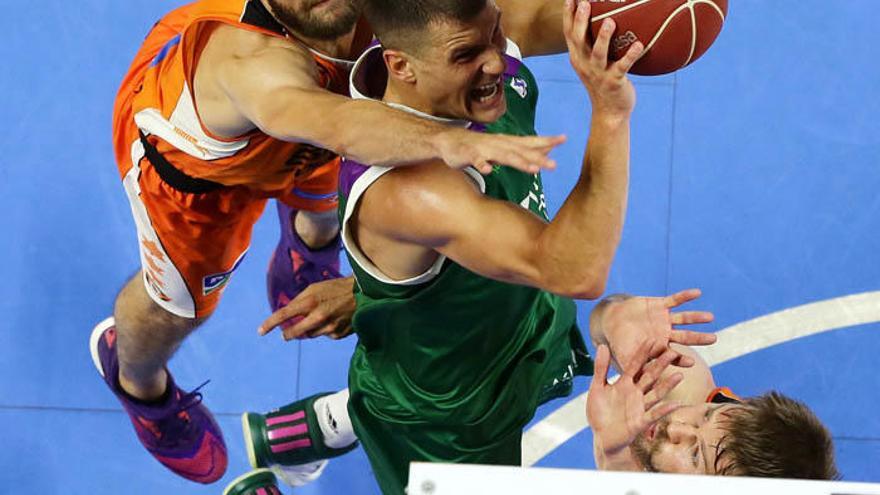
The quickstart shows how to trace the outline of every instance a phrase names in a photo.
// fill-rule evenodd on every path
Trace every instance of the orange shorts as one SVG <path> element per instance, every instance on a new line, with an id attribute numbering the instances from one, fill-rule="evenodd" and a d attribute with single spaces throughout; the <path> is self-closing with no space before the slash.
<path id="1" fill-rule="evenodd" d="M 155 302 L 171 313 L 186 318 L 207 317 L 216 308 L 224 288 L 249 248 L 252 229 L 264 209 L 269 194 L 242 186 L 234 186 L 203 193 L 181 192 L 165 182 L 144 154 L 143 146 L 136 138 L 130 147 L 130 159 L 117 152 L 120 171 L 137 228 L 144 282 L 148 292 Z M 329 211 L 336 208 L 339 163 L 338 158 L 326 164 L 301 171 L 296 177 L 293 187 L 277 198 L 292 208 L 317 212 Z"/>
<path id="2" fill-rule="evenodd" d="M 176 315 L 189 318 L 207 316 L 213 312 L 227 283 L 249 248 L 252 228 L 264 209 L 267 199 L 274 196 L 295 209 L 321 212 L 335 210 L 339 163 L 338 159 L 316 166 L 301 166 L 290 170 L 275 163 L 265 169 L 255 165 L 263 160 L 277 160 L 299 146 L 285 143 L 264 147 L 261 156 L 252 148 L 245 148 L 225 157 L 223 166 L 218 168 L 238 175 L 226 177 L 228 186 L 201 189 L 181 186 L 173 173 L 182 174 L 173 164 L 150 163 L 134 117 L 146 108 L 168 111 L 187 113 L 175 95 L 182 95 L 185 87 L 184 50 L 199 50 L 199 43 L 188 44 L 180 40 L 189 18 L 176 11 L 174 15 L 164 18 L 152 28 L 123 81 L 115 101 L 113 120 L 113 144 L 117 163 L 137 227 L 144 281 L 149 294 L 161 307 Z M 185 156 L 185 160 L 204 166 L 218 163 Z M 311 161 L 318 163 L 331 159 L 329 153 L 316 155 Z M 159 74 L 152 70 L 159 62 L 162 81 L 153 81 Z M 154 135 L 149 142 L 159 143 Z M 187 177 L 191 182 L 201 179 Z M 145 107 L 145 102 L 156 100 Z"/>

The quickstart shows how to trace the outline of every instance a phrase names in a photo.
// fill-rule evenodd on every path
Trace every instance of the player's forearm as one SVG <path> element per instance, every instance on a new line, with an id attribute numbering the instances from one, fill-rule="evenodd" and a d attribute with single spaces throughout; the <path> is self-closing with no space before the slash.
<path id="1" fill-rule="evenodd" d="M 308 130 L 289 125 L 298 135 L 284 136 L 289 140 L 305 140 L 362 163 L 374 165 L 403 165 L 435 159 L 441 157 L 439 144 L 441 139 L 445 139 L 451 130 L 444 125 L 414 116 L 375 101 L 341 99 L 319 109 L 291 109 L 296 113 L 290 120 L 303 121 L 302 112 L 313 112 L 313 123 Z M 279 122 L 272 127 L 285 129 L 285 123 Z"/>
<path id="2" fill-rule="evenodd" d="M 444 125 L 421 118 L 379 103 L 353 100 L 344 113 L 349 116 L 339 129 L 338 138 L 346 156 L 370 165 L 398 166 L 423 162 L 441 157 L 439 140 L 445 139 L 452 129 Z"/>
<path id="3" fill-rule="evenodd" d="M 502 20 L 505 35 L 516 42 L 521 49 L 523 57 L 561 53 L 567 51 L 567 46 L 562 29 L 562 15 L 565 1 L 561 0 L 496 0 L 503 13 Z"/>
<path id="4" fill-rule="evenodd" d="M 629 116 L 593 115 L 590 136 L 585 154 L 580 178 L 557 215 L 538 239 L 541 260 L 545 260 L 542 270 L 555 292 L 575 298 L 595 299 L 603 293 L 614 256 L 621 237 L 627 202 L 629 175 L 629 147 L 630 141 Z"/>

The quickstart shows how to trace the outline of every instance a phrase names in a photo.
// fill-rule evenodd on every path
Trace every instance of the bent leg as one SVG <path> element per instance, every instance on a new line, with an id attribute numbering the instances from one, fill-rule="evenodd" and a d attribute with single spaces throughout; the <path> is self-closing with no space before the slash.
<path id="1" fill-rule="evenodd" d="M 335 160 L 298 175 L 295 187 L 277 200 L 280 228 L 280 239 L 270 262 L 267 274 L 267 293 L 271 310 L 276 311 L 292 300 L 309 285 L 316 282 L 339 277 L 339 253 L 341 246 L 336 208 L 339 162 Z M 295 324 L 294 320 L 284 325 Z"/>
<path id="2" fill-rule="evenodd" d="M 304 210 L 292 211 L 294 215 L 293 223 L 295 233 L 310 250 L 318 251 L 337 239 L 340 229 L 337 214 L 335 210 L 323 212 L 315 212 Z"/>

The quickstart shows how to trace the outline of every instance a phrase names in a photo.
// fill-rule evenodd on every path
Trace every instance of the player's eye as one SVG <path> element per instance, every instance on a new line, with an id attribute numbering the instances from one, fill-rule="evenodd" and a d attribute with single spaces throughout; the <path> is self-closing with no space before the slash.
<path id="1" fill-rule="evenodd" d="M 454 61 L 458 63 L 467 63 L 475 59 L 479 52 L 479 48 L 471 48 L 456 53 L 454 57 Z"/>
<path id="2" fill-rule="evenodd" d="M 710 418 L 713 413 L 719 407 L 709 407 L 711 408 L 707 408 L 705 413 L 704 414 L 704 422 L 708 422 Z"/>

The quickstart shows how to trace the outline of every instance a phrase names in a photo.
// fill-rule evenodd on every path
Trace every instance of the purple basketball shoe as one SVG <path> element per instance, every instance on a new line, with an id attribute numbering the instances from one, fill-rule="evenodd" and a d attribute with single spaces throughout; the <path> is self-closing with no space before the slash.
<path id="1" fill-rule="evenodd" d="M 341 247 L 341 239 L 339 235 L 326 246 L 317 250 L 309 249 L 294 231 L 293 215 L 297 211 L 276 200 L 281 230 L 280 239 L 271 259 L 267 275 L 267 284 L 269 303 L 273 312 L 283 307 L 312 283 L 341 277 L 339 270 L 339 254 Z M 296 321 L 289 321 L 282 326 L 291 326 Z"/>
<path id="2" fill-rule="evenodd" d="M 97 325 L 92 332 L 90 340 L 90 351 L 96 368 L 112 391 L 117 397 L 128 414 L 139 439 L 146 449 L 162 464 L 180 476 L 199 483 L 211 483 L 221 478 L 226 471 L 228 460 L 227 451 L 221 431 L 210 412 L 201 402 L 202 396 L 198 389 L 187 393 L 178 388 L 169 372 L 167 386 L 169 391 L 162 403 L 154 405 L 141 403 L 132 399 L 121 387 L 118 380 L 119 366 L 116 347 L 116 332 L 114 319 L 110 317 Z"/>

